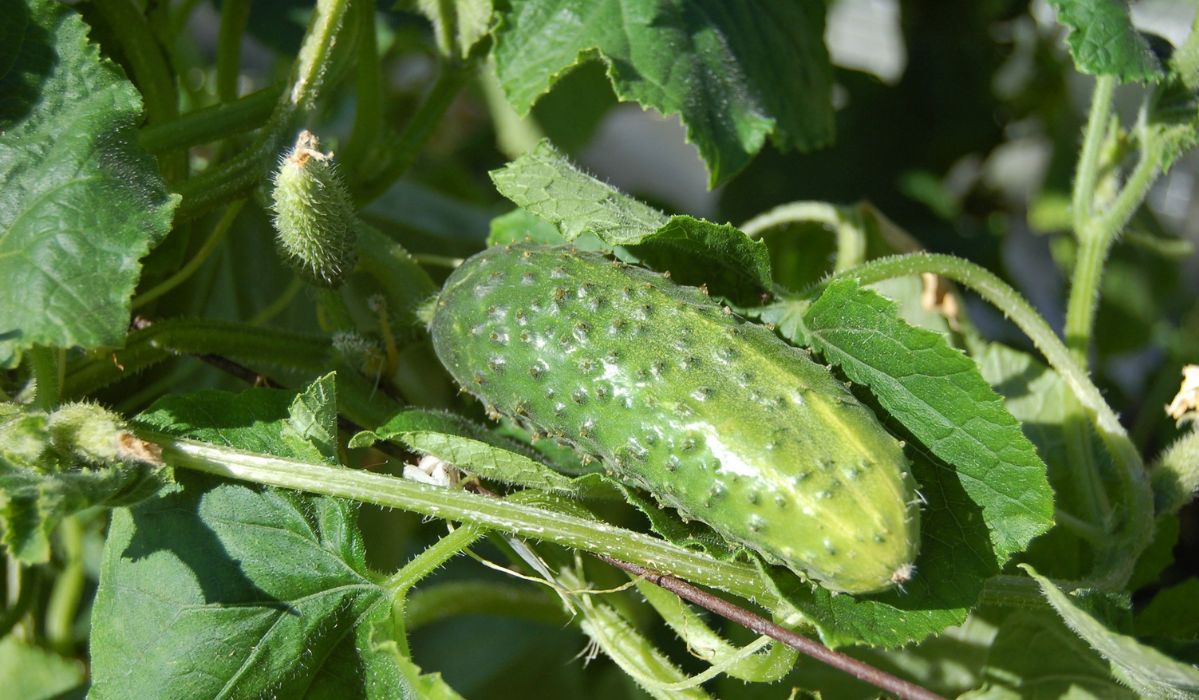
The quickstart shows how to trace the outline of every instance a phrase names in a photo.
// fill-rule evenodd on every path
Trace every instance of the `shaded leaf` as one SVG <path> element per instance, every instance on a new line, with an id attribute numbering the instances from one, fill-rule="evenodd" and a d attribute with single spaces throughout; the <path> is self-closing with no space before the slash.
<path id="1" fill-rule="evenodd" d="M 86 676 L 84 664 L 74 659 L 68 659 L 26 643 L 12 634 L 0 639 L 0 686 L 8 696 L 25 700 L 51 700 L 84 683 Z"/>
<path id="2" fill-rule="evenodd" d="M 831 71 L 823 40 L 824 9 L 821 3 L 788 3 L 657 0 L 524 0 L 516 3 L 497 30 L 495 54 L 498 75 L 511 102 L 522 114 L 561 77 L 592 56 L 603 61 L 617 97 L 669 114 L 678 114 L 708 167 L 711 185 L 722 183 L 747 164 L 769 136 L 782 148 L 810 149 L 827 144 L 832 138 Z"/>
<path id="3" fill-rule="evenodd" d="M 1158 86 L 1152 95 L 1148 115 L 1148 127 L 1161 144 L 1161 167 L 1165 171 L 1180 157 L 1199 143 L 1199 15 L 1191 26 L 1191 33 L 1184 45 L 1175 51 L 1169 63 L 1169 73 L 1165 82 Z"/>
<path id="4" fill-rule="evenodd" d="M 129 321 L 130 298 L 140 273 L 139 259 L 167 234 L 178 197 L 168 195 L 150 156 L 136 144 L 142 99 L 131 83 L 87 41 L 87 28 L 73 9 L 53 0 L 5 3 L 5 24 L 22 28 L 16 50 L 0 80 L 0 178 L 0 274 L 11 293 L 0 300 L 0 332 L 17 331 L 17 336 L 0 340 L 0 365 L 12 363 L 19 352 L 35 344 L 53 347 L 120 347 Z"/>
<path id="5" fill-rule="evenodd" d="M 771 271 L 769 253 L 763 241 L 750 239 L 731 225 L 720 225 L 688 216 L 673 216 L 667 223 L 628 249 L 638 259 L 654 269 L 670 271 L 674 280 L 682 284 L 695 285 L 706 284 L 715 292 L 741 303 L 760 301 L 759 295 L 771 288 Z"/>
<path id="6" fill-rule="evenodd" d="M 1105 661 L 1076 636 L 1059 620 L 1040 611 L 1015 611 L 1002 622 L 991 648 L 984 673 L 986 681 L 982 688 L 962 695 L 962 699 L 1018 700 L 1025 698 L 1094 698 L 1131 699 L 1136 695 L 1113 680 Z"/>
<path id="7" fill-rule="evenodd" d="M 1145 696 L 1176 699 L 1199 698 L 1199 668 L 1174 660 L 1157 650 L 1141 643 L 1132 637 L 1112 630 L 1080 605 L 1076 599 L 1063 592 L 1048 579 L 1038 574 L 1029 565 L 1022 565 L 1039 584 L 1043 593 L 1070 629 L 1109 662 L 1113 674 L 1136 692 Z"/>
<path id="8" fill-rule="evenodd" d="M 1135 620 L 1135 628 L 1138 636 L 1145 636 L 1186 640 L 1199 640 L 1199 578 L 1189 578 L 1181 583 L 1164 589 L 1158 592 L 1145 608 L 1138 613 Z"/>
<path id="9" fill-rule="evenodd" d="M 521 232 L 539 242 L 554 243 L 555 234 L 537 220 L 554 225 L 565 239 L 589 250 L 602 248 L 595 239 L 625 261 L 640 262 L 656 269 L 670 272 L 677 282 L 694 285 L 707 284 L 713 293 L 744 303 L 758 302 L 760 293 L 771 288 L 770 254 L 763 242 L 751 239 L 735 228 L 687 216 L 668 217 L 579 170 L 544 140 L 534 149 L 491 175 L 499 192 L 534 216 L 510 214 L 493 228 L 492 241 L 510 241 Z"/>

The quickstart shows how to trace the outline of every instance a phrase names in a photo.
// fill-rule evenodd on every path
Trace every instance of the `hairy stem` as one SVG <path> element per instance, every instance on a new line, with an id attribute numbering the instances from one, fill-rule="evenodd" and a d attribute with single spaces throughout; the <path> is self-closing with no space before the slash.
<path id="1" fill-rule="evenodd" d="M 36 389 L 35 400 L 35 406 L 43 410 L 49 410 L 59 403 L 62 391 L 64 367 L 64 360 L 63 351 L 43 346 L 34 346 L 28 350 L 27 356 L 30 372 L 34 380 Z"/>
<path id="2" fill-rule="evenodd" d="M 740 563 L 719 561 L 700 553 L 681 548 L 659 539 L 592 520 L 518 503 L 450 490 L 390 476 L 313 464 L 255 454 L 148 432 L 140 437 L 160 445 L 166 464 L 235 479 L 359 501 L 531 537 L 582 550 L 615 557 L 660 570 L 749 599 L 761 598 L 766 591 L 753 567 Z"/>
<path id="3" fill-rule="evenodd" d="M 1096 78 L 1088 120 L 1084 133 L 1083 145 L 1077 166 L 1072 195 L 1072 214 L 1076 233 L 1081 232 L 1090 220 L 1094 193 L 1099 174 L 1101 150 L 1107 135 L 1109 126 L 1108 122 L 1117 78 L 1113 76 L 1100 76 Z"/>
<path id="4" fill-rule="evenodd" d="M 686 600 L 739 624 L 756 633 L 770 637 L 804 654 L 900 698 L 919 700 L 938 700 L 941 696 L 856 659 L 832 650 L 817 642 L 778 625 L 762 617 L 711 594 L 673 576 L 662 574 L 648 568 L 606 556 L 599 556 L 602 560 L 663 588 Z"/>
<path id="5" fill-rule="evenodd" d="M 382 88 L 383 83 L 376 39 L 375 14 L 375 0 L 355 0 L 353 7 L 353 18 L 358 27 L 357 59 L 355 65 L 355 118 L 347 145 L 340 154 L 342 166 L 345 172 L 354 173 L 378 140 L 383 123 Z"/>
<path id="6" fill-rule="evenodd" d="M 180 184 L 178 191 L 184 198 L 175 214 L 176 223 L 192 219 L 223 203 L 246 195 L 266 177 L 277 153 L 286 141 L 287 133 L 295 116 L 312 108 L 323 84 L 323 78 L 329 67 L 330 57 L 348 5 L 348 0 L 319 0 L 293 68 L 291 81 L 276 104 L 270 119 L 252 147 L 238 156 Z"/>
<path id="7" fill-rule="evenodd" d="M 357 186 L 354 193 L 355 199 L 359 204 L 371 201 L 385 191 L 408 170 L 429 137 L 441 122 L 446 111 L 474 71 L 475 64 L 474 60 L 458 61 L 443 61 L 440 75 L 432 87 L 393 144 L 387 148 L 387 162 L 375 176 Z"/>
<path id="8" fill-rule="evenodd" d="M 59 534 L 65 560 L 64 568 L 55 579 L 47 607 L 45 624 L 48 643 L 56 650 L 65 655 L 71 654 L 74 646 L 73 628 L 81 601 L 85 584 L 85 573 L 83 559 L 83 527 L 76 516 L 69 516 L 63 519 L 59 527 Z"/>
<path id="9" fill-rule="evenodd" d="M 261 89 L 235 100 L 216 104 L 189 112 L 169 121 L 144 127 L 139 134 L 139 144 L 148 151 L 156 154 L 206 143 L 257 128 L 267 122 L 284 88 L 280 84 Z"/>
<path id="10" fill-rule="evenodd" d="M 792 223 L 818 223 L 832 228 L 836 236 L 837 252 L 834 270 L 840 272 L 861 263 L 865 256 L 866 236 L 858 210 L 854 207 L 841 207 L 818 201 L 801 201 L 782 205 L 757 216 L 741 225 L 740 229 L 749 237 L 756 238 L 771 228 Z"/>
<path id="11" fill-rule="evenodd" d="M 216 82 L 217 94 L 222 103 L 237 99 L 242 37 L 248 21 L 250 10 L 250 0 L 222 0 L 216 59 Z"/>
<path id="12" fill-rule="evenodd" d="M 113 33 L 129 63 L 134 78 L 142 94 L 148 123 L 155 124 L 170 120 L 178 114 L 177 97 L 171 69 L 167 64 L 146 18 L 130 0 L 96 0 L 93 4 Z"/>
<path id="13" fill-rule="evenodd" d="M 1065 325 L 1066 341 L 1079 363 L 1086 367 L 1089 347 L 1103 270 L 1112 246 L 1124 227 L 1143 201 L 1159 172 L 1160 148 L 1150 136 L 1142 140 L 1141 158 L 1109 208 L 1101 214 L 1088 218 L 1080 223 L 1076 216 L 1076 235 L 1079 241 L 1079 248 L 1072 278 Z"/>

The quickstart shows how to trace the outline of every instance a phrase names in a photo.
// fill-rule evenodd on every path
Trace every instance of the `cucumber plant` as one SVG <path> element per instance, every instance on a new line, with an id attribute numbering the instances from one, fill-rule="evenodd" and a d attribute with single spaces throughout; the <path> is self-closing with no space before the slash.
<path id="1" fill-rule="evenodd" d="M 869 43 L 841 30 L 863 7 L 843 1 L 715 4 L 696 0 L 536 0 L 378 5 L 372 0 L 317 0 L 281 14 L 260 3 L 0 0 L 10 36 L 0 53 L 0 360 L 0 687 L 21 697 L 399 696 L 826 697 L 1199 697 L 1195 619 L 1196 369 L 1192 149 L 1199 140 L 1199 43 L 1191 3 L 1140 8 L 1135 19 L 1173 34 L 1147 34 L 1121 2 L 961 3 L 932 12 L 904 4 L 898 26 L 876 15 Z M 677 117 L 681 130 L 641 111 Z"/>

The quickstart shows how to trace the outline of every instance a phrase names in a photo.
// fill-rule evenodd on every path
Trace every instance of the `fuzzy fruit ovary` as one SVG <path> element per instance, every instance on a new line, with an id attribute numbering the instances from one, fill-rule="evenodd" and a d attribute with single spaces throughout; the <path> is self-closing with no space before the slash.
<path id="1" fill-rule="evenodd" d="M 443 288 L 431 326 L 436 352 L 455 378 L 490 407 L 601 459 L 611 473 L 735 541 L 833 590 L 855 593 L 877 592 L 909 578 L 918 547 L 919 519 L 914 487 L 901 446 L 830 372 L 762 327 L 737 320 L 695 288 L 677 286 L 657 274 L 563 247 L 514 246 L 487 250 L 459 266 Z"/>
<path id="2" fill-rule="evenodd" d="M 317 137 L 305 130 L 299 136 L 294 147 L 283 159 L 273 181 L 272 198 L 278 246 L 289 263 L 309 281 L 319 286 L 338 287 L 350 273 L 356 261 L 353 200 L 337 170 L 331 154 L 320 152 Z"/>

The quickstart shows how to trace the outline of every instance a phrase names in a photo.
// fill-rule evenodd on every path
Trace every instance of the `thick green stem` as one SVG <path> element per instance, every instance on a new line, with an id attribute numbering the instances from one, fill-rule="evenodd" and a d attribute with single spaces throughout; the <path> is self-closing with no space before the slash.
<path id="1" fill-rule="evenodd" d="M 139 134 L 139 144 L 148 151 L 156 154 L 206 143 L 257 128 L 266 123 L 279 99 L 283 89 L 283 85 L 274 85 L 262 89 L 230 102 L 223 102 L 186 113 L 172 120 L 143 128 Z"/>
<path id="2" fill-rule="evenodd" d="M 362 471 L 313 464 L 249 453 L 148 432 L 140 437 L 160 445 L 165 463 L 178 468 L 187 468 L 219 476 L 359 501 L 507 532 L 614 557 L 750 599 L 761 598 L 766 591 L 753 567 L 742 563 L 718 561 L 706 555 L 673 545 L 660 539 L 591 520 L 513 502 L 433 486 L 394 477 Z"/>
<path id="3" fill-rule="evenodd" d="M 244 199 L 230 204 L 196 254 L 177 272 L 162 282 L 133 299 L 131 306 L 135 310 L 173 290 L 189 278 L 209 257 L 215 250 L 228 232 L 245 203 Z"/>
<path id="4" fill-rule="evenodd" d="M 393 614 L 402 618 L 406 617 L 407 593 L 412 587 L 470 546 L 486 533 L 483 529 L 468 525 L 454 530 L 420 553 L 383 584 L 393 595 Z M 405 656 L 411 656 L 406 635 L 398 635 L 396 641 Z"/>
<path id="5" fill-rule="evenodd" d="M 236 99 L 238 95 L 238 81 L 240 66 L 242 36 L 248 20 L 250 9 L 250 0 L 222 0 L 220 22 L 217 45 L 216 68 L 216 79 L 217 95 L 222 102 L 228 102 Z"/>
<path id="6" fill-rule="evenodd" d="M 374 0 L 355 0 L 353 8 L 354 18 L 358 26 L 357 60 L 355 66 L 355 117 L 353 127 L 347 144 L 340 154 L 342 166 L 345 172 L 354 173 L 378 140 L 383 125 L 382 78 L 376 36 Z"/>
<path id="7" fill-rule="evenodd" d="M 230 160 L 180 184 L 178 192 L 183 195 L 183 201 L 175 213 L 176 223 L 194 218 L 225 202 L 244 196 L 266 177 L 274 163 L 274 157 L 286 141 L 292 120 L 296 115 L 313 107 L 328 69 L 333 46 L 349 3 L 348 0 L 319 0 L 294 66 L 289 87 L 282 94 L 267 125 L 251 148 Z"/>
<path id="8" fill-rule="evenodd" d="M 1153 511 L 1152 496 L 1141 457 L 1116 415 L 1087 374 L 1073 359 L 1070 352 L 1044 320 L 1021 295 L 988 270 L 953 256 L 930 254 L 915 254 L 874 260 L 840 274 L 866 285 L 895 277 L 929 272 L 951 279 L 973 290 L 1009 317 L 1030 339 L 1075 395 L 1113 457 L 1120 480 L 1124 511 L 1123 526 L 1096 558 L 1096 575 L 1091 581 L 1097 587 L 1113 590 L 1121 588 L 1127 580 L 1137 556 L 1151 540 L 1153 531 Z"/>
<path id="9" fill-rule="evenodd" d="M 1100 154 L 1109 129 L 1108 123 L 1114 91 L 1117 80 L 1114 76 L 1099 76 L 1095 82 L 1088 122 L 1084 132 L 1084 140 L 1077 167 L 1072 196 L 1072 213 L 1076 233 L 1080 233 L 1090 220 L 1094 194 L 1100 168 Z"/>
<path id="10" fill-rule="evenodd" d="M 148 122 L 152 124 L 165 122 L 175 117 L 178 113 L 177 97 L 171 69 L 167 64 L 146 18 L 129 0 L 94 0 L 93 5 L 111 29 L 129 63 L 134 79 L 142 93 Z"/>
<path id="11" fill-rule="evenodd" d="M 74 626 L 85 586 L 85 574 L 83 558 L 83 527 L 76 516 L 70 516 L 63 519 L 59 527 L 59 534 L 65 561 L 64 568 L 55 579 L 47 607 L 45 624 L 47 641 L 56 651 L 69 656 L 74 648 Z"/>
<path id="12" fill-rule="evenodd" d="M 1080 363 L 1085 366 L 1104 266 L 1112 245 L 1129 220 L 1143 201 L 1159 172 L 1160 150 L 1152 138 L 1143 139 L 1141 158 L 1109 209 L 1079 224 L 1076 216 L 1076 234 L 1079 241 L 1079 248 L 1072 279 L 1065 326 L 1067 343 Z"/>
<path id="13" fill-rule="evenodd" d="M 370 201 L 381 194 L 406 172 L 415 160 L 421 149 L 434 130 L 441 122 L 446 111 L 474 71 L 475 60 L 447 61 L 443 63 L 440 75 L 422 102 L 403 129 L 395 143 L 387 148 L 388 161 L 374 177 L 358 186 L 354 193 L 356 202 L 360 204 Z"/>
<path id="14" fill-rule="evenodd" d="M 44 346 L 35 346 L 28 351 L 27 355 L 30 371 L 36 385 L 35 405 L 42 410 L 50 410 L 59 402 L 62 391 L 64 367 L 64 359 L 62 351 Z"/>
<path id="15" fill-rule="evenodd" d="M 289 367 L 315 372 L 325 371 L 329 363 L 329 339 L 277 329 L 265 329 L 242 323 L 193 319 L 158 321 L 151 326 L 129 333 L 124 349 L 90 356 L 70 366 L 63 386 L 63 397 L 79 397 L 138 372 L 178 354 L 212 354 L 258 363 Z"/>

